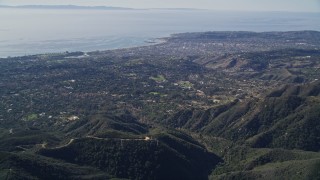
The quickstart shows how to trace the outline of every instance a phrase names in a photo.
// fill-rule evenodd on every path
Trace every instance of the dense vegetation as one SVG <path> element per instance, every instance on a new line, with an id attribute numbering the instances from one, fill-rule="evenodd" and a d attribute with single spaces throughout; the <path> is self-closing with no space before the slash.
<path id="1" fill-rule="evenodd" d="M 85 53 L 80 52 L 48 54 L 0 59 L 0 179 L 111 179 L 115 178 L 132 179 L 272 179 L 276 178 L 295 179 L 315 179 L 320 177 L 318 170 L 320 166 L 320 84 L 318 80 L 320 76 L 320 32 L 302 31 L 300 32 L 277 32 L 263 33 L 241 32 L 222 32 L 190 33 L 174 35 L 163 43 L 144 47 Z"/>
<path id="2" fill-rule="evenodd" d="M 158 136 L 157 140 L 149 140 L 149 141 L 134 139 L 97 139 L 87 138 L 73 141 L 70 145 L 56 149 L 43 149 L 38 152 L 42 155 L 59 159 L 76 164 L 93 166 L 103 170 L 108 173 L 116 176 L 116 177 L 132 179 L 206 179 L 212 168 L 221 160 L 216 156 L 206 151 L 204 148 L 190 142 L 187 142 L 175 136 L 162 134 Z"/>

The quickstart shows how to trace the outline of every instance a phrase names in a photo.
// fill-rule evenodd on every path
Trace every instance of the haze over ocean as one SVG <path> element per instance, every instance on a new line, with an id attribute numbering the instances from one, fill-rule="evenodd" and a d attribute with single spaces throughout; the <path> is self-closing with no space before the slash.
<path id="1" fill-rule="evenodd" d="M 215 31 L 254 31 L 258 32 L 269 31 L 320 30 L 319 17 L 320 13 L 286 12 L 246 12 L 202 10 L 60 10 L 22 9 L 4 9 L 0 10 L 0 57 L 28 55 L 33 54 L 53 52 L 76 51 L 88 51 L 101 50 L 130 47 L 134 46 L 145 45 L 147 40 L 157 38 L 168 36 L 173 33 L 192 32 Z"/>

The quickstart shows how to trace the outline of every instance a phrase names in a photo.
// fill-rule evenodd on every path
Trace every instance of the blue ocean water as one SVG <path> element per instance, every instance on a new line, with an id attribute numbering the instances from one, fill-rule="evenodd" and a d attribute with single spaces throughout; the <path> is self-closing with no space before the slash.
<path id="1" fill-rule="evenodd" d="M 60 10 L 52 9 L 48 10 L 34 9 L 6 9 L 0 9 L 0 57 L 16 56 L 54 52 L 75 51 L 88 51 L 112 49 L 145 45 L 147 40 L 170 36 L 172 33 L 192 32 L 217 31 L 253 31 L 258 32 L 271 31 L 315 30 L 320 32 L 320 13 L 303 13 L 281 12 L 235 12 L 200 10 Z"/>

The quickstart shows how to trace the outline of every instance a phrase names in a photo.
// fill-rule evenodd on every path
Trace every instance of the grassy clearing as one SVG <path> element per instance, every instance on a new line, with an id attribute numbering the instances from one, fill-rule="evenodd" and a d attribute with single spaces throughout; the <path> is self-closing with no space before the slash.
<path id="1" fill-rule="evenodd" d="M 34 121 L 34 120 L 38 119 L 38 115 L 36 114 L 29 114 L 27 117 L 27 121 Z"/>
<path id="2" fill-rule="evenodd" d="M 155 95 L 156 96 L 161 94 L 158 92 L 151 92 L 148 94 L 153 95 Z"/>
<path id="3" fill-rule="evenodd" d="M 163 82 L 167 81 L 165 77 L 163 75 L 159 75 L 155 77 L 149 77 L 149 79 L 151 79 L 159 83 L 162 82 Z"/>
<path id="4" fill-rule="evenodd" d="M 191 89 L 194 85 L 190 82 L 188 81 L 179 81 L 178 83 L 180 87 L 187 89 Z"/>

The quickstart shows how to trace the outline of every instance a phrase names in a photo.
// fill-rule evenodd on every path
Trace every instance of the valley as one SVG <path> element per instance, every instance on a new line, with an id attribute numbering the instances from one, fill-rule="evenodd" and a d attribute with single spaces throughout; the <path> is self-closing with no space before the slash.
<path id="1" fill-rule="evenodd" d="M 52 53 L 0 59 L 0 179 L 83 179 L 271 179 L 316 179 L 320 177 L 318 170 L 320 166 L 320 80 L 320 32 L 314 31 L 270 32 L 222 32 L 215 32 L 175 34 L 154 45 L 104 51 Z"/>

